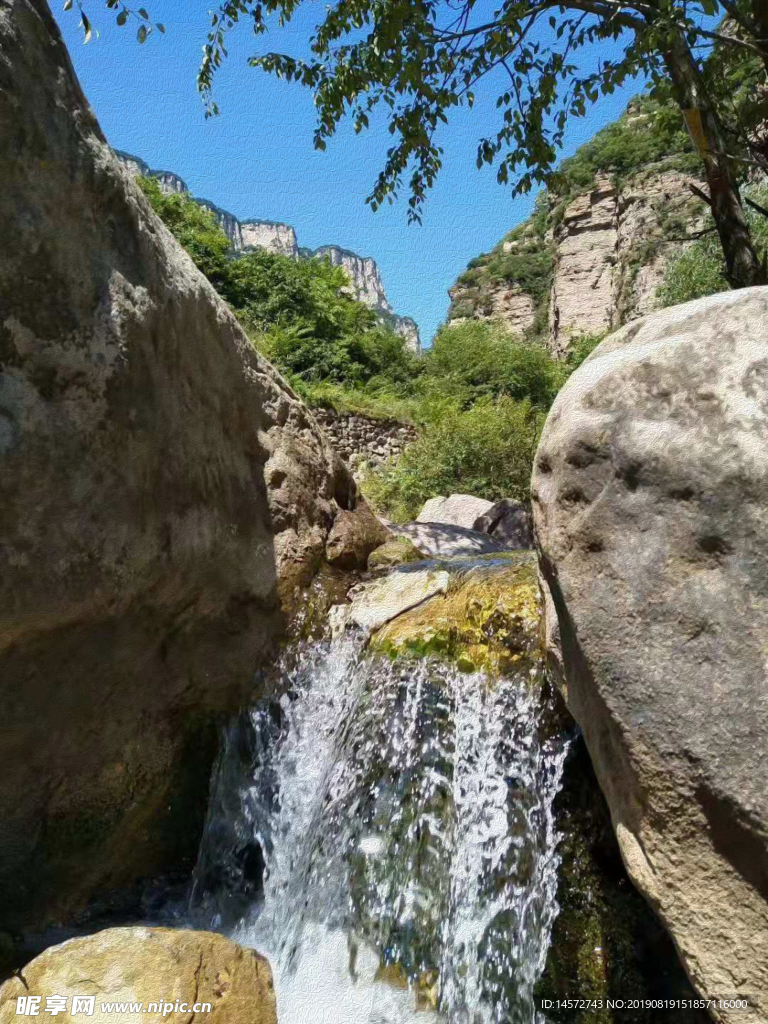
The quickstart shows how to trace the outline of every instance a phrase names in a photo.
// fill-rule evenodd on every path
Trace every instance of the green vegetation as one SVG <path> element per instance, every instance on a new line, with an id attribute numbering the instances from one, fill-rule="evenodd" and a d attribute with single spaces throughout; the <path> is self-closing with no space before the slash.
<path id="1" fill-rule="evenodd" d="M 757 71 L 750 86 L 760 89 L 768 69 L 768 10 L 763 0 L 711 0 L 691 6 L 687 0 L 629 0 L 618 5 L 599 0 L 546 0 L 533 6 L 523 0 L 504 0 L 489 16 L 472 0 L 446 5 L 432 1 L 414 6 L 404 0 L 344 0 L 326 7 L 306 45 L 308 55 L 298 59 L 283 52 L 262 52 L 250 60 L 252 66 L 286 81 L 299 83 L 313 92 L 318 115 L 314 144 L 323 151 L 343 119 L 350 118 L 357 133 L 369 127 L 375 108 L 383 107 L 393 141 L 368 200 L 374 209 L 395 198 L 407 180 L 409 219 L 420 221 L 423 204 L 443 165 L 443 149 L 435 138 L 457 107 L 474 107 L 476 88 L 496 88 L 497 125 L 477 144 L 477 167 L 496 164 L 499 183 L 511 183 L 516 194 L 556 181 L 558 157 L 570 120 L 585 116 L 588 108 L 636 77 L 651 83 L 689 120 L 701 169 L 712 196 L 711 209 L 723 250 L 728 279 L 740 287 L 767 283 L 768 271 L 755 251 L 739 194 L 744 154 L 761 153 L 750 131 L 733 106 L 731 93 L 719 93 L 709 66 L 714 44 L 725 63 L 749 53 Z M 197 83 L 211 115 L 219 112 L 211 93 L 214 76 L 227 55 L 226 35 L 241 19 L 250 22 L 257 36 L 268 31 L 271 20 L 283 27 L 295 14 L 303 0 L 224 0 L 213 14 Z M 613 161 L 625 160 L 621 147 L 612 148 Z M 610 41 L 611 57 L 605 60 L 606 42 Z M 507 74 L 496 77 L 500 65 Z"/>
<path id="2" fill-rule="evenodd" d="M 259 250 L 234 258 L 230 252 L 228 240 L 211 213 L 185 194 L 165 194 L 154 179 L 143 178 L 138 181 L 152 205 L 201 270 L 235 312 L 257 348 L 287 375 L 296 388 L 309 396 L 331 386 L 339 394 L 362 388 L 370 405 L 383 404 L 411 385 L 420 370 L 419 362 L 406 349 L 401 338 L 380 322 L 373 311 L 344 292 L 349 281 L 344 270 L 323 259 L 296 260 Z"/>
<path id="3" fill-rule="evenodd" d="M 422 389 L 450 396 L 466 409 L 477 399 L 507 397 L 517 400 L 527 399 L 536 409 L 547 410 L 566 377 L 563 365 L 553 360 L 543 344 L 521 341 L 498 324 L 475 321 L 468 322 L 445 326 L 439 330 L 425 361 Z"/>
<path id="4" fill-rule="evenodd" d="M 657 89 L 654 98 L 646 94 L 632 100 L 622 117 L 602 129 L 570 158 L 563 161 L 550 187 L 556 199 L 562 201 L 590 189 L 599 175 L 608 175 L 617 185 L 637 175 L 653 164 L 662 164 L 668 168 L 674 168 L 696 175 L 699 163 L 680 112 L 671 99 L 669 86 L 665 84 Z"/>
<path id="5" fill-rule="evenodd" d="M 400 522 L 414 518 L 425 501 L 436 494 L 471 493 L 493 501 L 505 497 L 527 500 L 533 458 L 546 413 L 560 388 L 601 339 L 590 335 L 577 339 L 567 361 L 557 362 L 542 344 L 517 338 L 497 324 L 476 321 L 444 326 L 438 332 L 432 349 L 424 356 L 422 373 L 412 391 L 418 404 L 415 419 L 423 426 L 419 439 L 408 447 L 397 462 L 368 472 L 363 481 L 363 491 L 374 508 Z"/>
<path id="6" fill-rule="evenodd" d="M 644 95 L 633 100 L 621 118 L 604 128 L 561 165 L 551 180 L 548 190 L 539 194 L 531 217 L 506 235 L 491 252 L 474 259 L 458 280 L 455 300 L 449 314 L 452 319 L 491 315 L 495 290 L 514 285 L 532 297 L 535 312 L 533 325 L 527 333 L 530 338 L 541 338 L 546 332 L 553 263 L 552 233 L 561 221 L 565 208 L 578 195 L 591 190 L 599 176 L 608 176 L 618 188 L 626 181 L 641 176 L 652 167 L 654 171 L 674 169 L 697 176 L 698 160 L 678 109 L 669 96 L 669 87 L 661 85 L 656 91 L 656 96 Z M 673 224 L 674 215 L 664 207 L 659 209 L 658 237 L 685 234 L 686 218 L 681 214 Z M 652 255 L 651 251 L 637 254 L 637 265 Z M 630 280 L 625 291 L 632 292 Z"/>
<path id="7" fill-rule="evenodd" d="M 398 522 L 414 518 L 426 500 L 438 494 L 470 493 L 492 500 L 508 497 L 527 500 L 532 461 L 545 415 L 526 401 L 517 401 L 504 397 L 496 400 L 482 399 L 466 410 L 453 403 L 431 408 L 431 414 L 419 438 L 406 449 L 397 463 L 369 473 L 363 483 L 363 491 L 376 511 L 385 511 Z"/>
<path id="8" fill-rule="evenodd" d="M 532 460 L 545 414 L 562 384 L 588 350 L 580 350 L 566 363 L 556 363 L 542 344 L 522 341 L 495 324 L 472 322 L 445 326 L 439 331 L 432 349 L 419 361 L 405 349 L 402 339 L 380 323 L 372 311 L 345 293 L 345 271 L 322 260 L 296 260 L 260 251 L 234 258 L 212 214 L 186 195 L 164 193 L 152 178 L 139 181 L 154 208 L 237 315 L 256 347 L 281 369 L 308 404 L 414 423 L 421 427 L 421 437 L 406 450 L 398 463 L 367 474 L 364 489 L 374 507 L 399 519 L 413 518 L 427 497 L 464 490 L 491 499 L 527 496 Z"/>
<path id="9" fill-rule="evenodd" d="M 711 232 L 691 244 L 667 269 L 664 280 L 657 293 L 658 305 L 662 308 L 728 290 L 729 286 L 721 248 L 716 236 Z M 756 249 L 764 260 L 768 260 L 768 217 L 750 208 L 748 216 Z M 760 206 L 768 207 L 768 186 L 747 188 L 744 193 Z"/>

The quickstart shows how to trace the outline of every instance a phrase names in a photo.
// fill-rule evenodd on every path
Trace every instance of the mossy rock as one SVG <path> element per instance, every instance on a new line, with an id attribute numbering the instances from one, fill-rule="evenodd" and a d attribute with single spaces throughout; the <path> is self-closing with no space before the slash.
<path id="1" fill-rule="evenodd" d="M 387 623 L 372 637 L 371 648 L 383 652 L 393 658 L 437 656 L 454 662 L 460 670 L 470 672 L 483 669 L 497 675 L 528 669 L 540 658 L 542 649 L 540 596 L 535 561 L 532 555 L 516 553 L 518 557 L 495 557 L 488 560 L 477 559 L 469 568 L 460 561 L 458 566 L 448 561 L 439 564 L 451 573 L 447 593 L 438 595 Z"/>
<path id="2" fill-rule="evenodd" d="M 398 537 L 382 544 L 371 553 L 368 559 L 368 570 L 392 567 L 399 565 L 412 563 L 424 560 L 425 556 L 407 537 Z"/>

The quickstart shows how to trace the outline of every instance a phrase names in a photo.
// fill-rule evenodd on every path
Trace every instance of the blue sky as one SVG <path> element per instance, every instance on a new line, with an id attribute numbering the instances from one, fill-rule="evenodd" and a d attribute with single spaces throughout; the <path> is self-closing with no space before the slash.
<path id="1" fill-rule="evenodd" d="M 513 199 L 511 190 L 496 183 L 494 170 L 475 168 L 476 141 L 497 125 L 494 89 L 484 96 L 480 88 L 474 111 L 459 111 L 439 142 L 445 147 L 444 170 L 425 207 L 423 226 L 408 226 L 405 199 L 374 214 L 364 202 L 392 140 L 381 121 L 359 136 L 344 126 L 323 154 L 311 148 L 315 114 L 312 95 L 300 86 L 279 81 L 247 66 L 245 59 L 259 48 L 303 55 L 309 32 L 325 5 L 308 2 L 295 22 L 256 41 L 246 23 L 229 37 L 229 59 L 219 74 L 215 91 L 222 115 L 206 121 L 194 81 L 207 28 L 208 0 L 144 0 L 154 20 L 165 23 L 166 35 L 154 34 L 143 47 L 136 44 L 135 29 L 117 27 L 102 0 L 85 5 L 101 36 L 84 46 L 76 12 L 61 13 L 61 0 L 52 0 L 78 75 L 111 145 L 142 157 L 154 168 L 174 170 L 195 193 L 240 216 L 284 221 L 295 226 L 300 245 L 311 247 L 333 243 L 377 259 L 390 302 L 397 311 L 415 318 L 427 343 L 448 310 L 447 290 L 471 258 L 487 250 L 531 211 L 533 195 Z M 566 156 L 619 114 L 637 88 L 626 88 L 603 100 L 583 119 L 571 123 L 565 151 Z"/>

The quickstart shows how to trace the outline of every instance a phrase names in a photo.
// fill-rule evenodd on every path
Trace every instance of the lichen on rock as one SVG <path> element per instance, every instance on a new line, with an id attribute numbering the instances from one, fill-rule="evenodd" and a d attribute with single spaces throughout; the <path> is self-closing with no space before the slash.
<path id="1" fill-rule="evenodd" d="M 463 671 L 485 670 L 495 673 L 517 671 L 534 663 L 541 653 L 540 602 L 535 561 L 528 553 L 434 563 L 448 572 L 450 581 L 447 591 L 394 618 L 372 637 L 371 647 L 392 657 L 415 656 L 435 656 L 451 660 Z"/>

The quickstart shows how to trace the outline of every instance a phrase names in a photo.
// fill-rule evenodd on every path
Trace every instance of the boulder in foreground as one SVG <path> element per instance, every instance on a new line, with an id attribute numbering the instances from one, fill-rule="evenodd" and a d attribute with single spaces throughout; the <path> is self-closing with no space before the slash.
<path id="1" fill-rule="evenodd" d="M 628 871 L 668 927 L 695 988 L 705 997 L 749 996 L 750 1011 L 711 1010 L 716 1019 L 752 1024 L 768 1019 L 768 473 L 768 288 L 753 288 L 698 300 L 635 322 L 605 340 L 570 379 L 552 407 L 536 457 L 532 490 L 536 534 L 542 573 L 549 591 L 550 633 L 561 649 L 568 704 L 583 730 Z"/>
<path id="2" fill-rule="evenodd" d="M 19 1000 L 39 999 L 37 1017 L 48 1017 L 48 999 L 59 996 L 65 1005 L 53 1018 L 61 1024 L 81 1024 L 85 1020 L 98 1024 L 187 1024 L 194 1019 L 216 1024 L 277 1024 L 272 974 L 266 958 L 215 933 L 156 928 L 135 927 L 110 929 L 49 948 L 0 988 L 0 1024 L 10 1024 L 24 1018 L 24 1003 Z M 75 1007 L 75 999 L 93 999 L 92 1012 Z M 142 1004 L 142 1008 L 115 1010 L 114 1003 Z M 156 1010 L 148 1010 L 149 1004 L 160 1004 Z"/>

